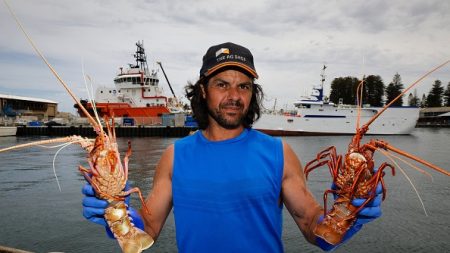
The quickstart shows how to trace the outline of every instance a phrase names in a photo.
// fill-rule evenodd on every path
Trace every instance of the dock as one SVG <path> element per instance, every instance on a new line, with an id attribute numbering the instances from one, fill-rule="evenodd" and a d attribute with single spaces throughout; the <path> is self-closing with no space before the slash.
<path id="1" fill-rule="evenodd" d="M 192 132 L 197 130 L 197 128 L 189 127 L 156 126 L 116 126 L 115 131 L 117 137 L 183 137 L 188 135 Z M 79 135 L 85 137 L 92 137 L 96 135 L 92 127 L 88 126 L 83 126 L 34 126 L 33 127 L 27 126 L 17 127 L 17 136 L 64 136 Z"/>

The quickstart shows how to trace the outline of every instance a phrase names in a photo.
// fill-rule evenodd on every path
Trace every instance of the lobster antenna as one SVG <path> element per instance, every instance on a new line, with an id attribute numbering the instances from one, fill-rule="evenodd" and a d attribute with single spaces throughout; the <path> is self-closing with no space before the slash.
<path id="1" fill-rule="evenodd" d="M 360 84 L 361 86 L 360 90 L 359 103 L 359 109 L 363 108 L 362 107 L 363 96 L 364 92 L 363 93 L 364 89 L 365 75 L 365 56 L 363 52 L 362 59 L 362 70 L 361 68 L 362 79 Z"/>
<path id="2" fill-rule="evenodd" d="M 428 216 L 425 206 L 421 197 L 418 191 L 410 178 L 406 173 L 398 164 L 395 160 L 390 157 L 390 154 L 387 152 L 383 150 L 379 149 L 379 151 L 383 154 L 395 164 L 395 165 L 402 173 L 409 182 L 412 187 L 416 193 L 417 196 L 421 204 L 425 214 L 425 216 Z"/>
<path id="3" fill-rule="evenodd" d="M 358 131 L 360 124 L 360 120 L 361 114 L 363 90 L 364 82 L 364 77 L 365 79 L 364 75 L 362 79 L 359 83 L 357 87 L 356 93 L 357 97 L 357 115 L 356 128 Z"/>
<path id="4" fill-rule="evenodd" d="M 414 82 L 401 93 L 389 103 L 386 105 L 376 114 L 364 125 L 366 128 L 374 121 L 390 106 L 401 97 L 406 93 L 413 87 L 418 83 L 431 74 L 444 66 L 450 62 L 450 60 L 448 60 L 434 68 L 425 74 Z"/>
<path id="5" fill-rule="evenodd" d="M 58 149 L 53 158 L 53 162 L 52 163 L 53 167 L 53 171 L 58 187 L 60 192 L 62 192 L 58 177 L 56 173 L 56 168 L 55 164 L 56 158 L 59 152 L 66 147 L 72 144 L 73 143 L 66 143 L 68 144 L 64 144 L 60 149 Z"/>
<path id="6" fill-rule="evenodd" d="M 84 62 L 82 59 L 82 73 L 84 82 L 88 97 L 88 99 L 92 105 L 95 118 L 97 121 L 98 125 L 101 125 L 101 122 L 98 115 L 97 110 L 93 97 L 93 88 L 91 78 L 87 75 L 85 73 Z M 103 138 L 104 135 L 102 126 L 101 128 L 100 126 L 99 129 L 101 138 Z M 89 79 L 90 83 L 90 90 L 86 79 L 86 76 Z"/>
<path id="7" fill-rule="evenodd" d="M 97 110 L 96 104 L 94 99 L 93 84 L 92 78 L 87 74 L 85 74 L 84 63 L 82 66 L 82 72 L 84 81 L 86 90 L 87 90 L 88 95 L 88 99 L 91 103 L 94 111 L 93 112 L 98 123 L 101 124 L 101 123 Z M 88 84 L 87 80 L 88 78 L 89 82 Z"/>
<path id="8" fill-rule="evenodd" d="M 450 172 L 447 171 L 429 162 L 419 158 L 413 155 L 394 147 L 390 145 L 386 145 L 381 148 L 383 148 L 389 150 L 406 157 L 410 159 L 420 163 L 436 171 L 446 175 L 449 176 L 450 176 Z"/>
<path id="9" fill-rule="evenodd" d="M 66 143 L 67 142 L 76 142 L 72 136 L 68 136 L 70 137 L 64 137 L 53 139 L 37 141 L 29 143 L 21 144 L 6 148 L 0 149 L 0 153 L 12 150 L 19 149 L 36 146 L 40 146 L 46 144 L 58 143 L 62 142 Z"/>
<path id="10" fill-rule="evenodd" d="M 95 117 L 100 126 L 101 124 L 100 117 L 99 117 L 95 101 L 94 99 L 93 84 L 92 78 L 88 75 L 86 74 L 87 79 L 89 79 L 89 86 L 90 90 L 89 99 L 93 108 Z M 103 129 L 101 128 L 102 129 L 101 132 L 103 132 Z"/>
<path id="11" fill-rule="evenodd" d="M 74 140 L 67 143 L 62 143 L 64 144 L 53 146 L 56 147 L 60 147 L 62 148 L 58 149 L 53 158 L 52 164 L 53 170 L 54 175 L 60 192 L 62 192 L 58 177 L 56 173 L 56 169 L 55 162 L 58 155 L 61 150 L 67 147 L 72 144 L 79 142 L 78 141 Z M 49 147 L 43 146 L 40 147 L 44 147 L 49 148 Z M 50 147 L 50 148 L 54 148 L 52 147 Z"/>
<path id="12" fill-rule="evenodd" d="M 428 172 L 411 163 L 404 159 L 399 156 L 395 155 L 391 153 L 388 153 L 390 156 L 395 158 L 399 160 L 408 165 L 414 169 L 427 176 L 430 177 L 431 181 L 434 182 L 434 179 L 432 175 Z"/>
<path id="13" fill-rule="evenodd" d="M 61 147 L 67 145 L 67 143 L 63 143 L 61 144 L 60 144 L 52 146 L 40 145 L 41 144 L 35 146 L 48 149 L 51 149 Z M 70 144 L 74 143 L 75 142 L 70 142 Z"/>
<path id="14" fill-rule="evenodd" d="M 44 62 L 53 74 L 57 79 L 63 86 L 72 98 L 77 104 L 89 120 L 94 127 L 95 128 L 99 128 L 99 126 L 92 117 L 82 105 L 79 101 L 75 95 L 70 89 L 45 57 L 36 46 L 31 38 L 25 30 L 21 23 L 7 2 L 7 0 L 3 0 L 9 11 L 18 25 L 21 30 L 24 34 L 31 45 L 35 51 L 40 57 Z"/>
<path id="15" fill-rule="evenodd" d="M 363 88 L 365 77 L 365 57 L 363 52 L 362 59 L 362 65 L 361 67 L 362 79 L 359 83 L 357 87 L 356 93 L 357 99 L 357 114 L 356 129 L 358 130 L 360 127 L 360 122 L 362 106 L 363 92 Z"/>

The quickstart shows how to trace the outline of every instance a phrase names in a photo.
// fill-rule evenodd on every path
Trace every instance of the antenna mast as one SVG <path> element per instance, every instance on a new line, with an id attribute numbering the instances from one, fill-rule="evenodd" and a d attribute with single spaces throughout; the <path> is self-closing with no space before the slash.
<path id="1" fill-rule="evenodd" d="M 136 44 L 137 47 L 136 52 L 134 55 L 134 56 L 136 60 L 136 65 L 134 66 L 135 68 L 139 68 L 144 71 L 144 73 L 148 71 L 148 67 L 147 60 L 143 44 L 143 41 L 138 41 Z"/>

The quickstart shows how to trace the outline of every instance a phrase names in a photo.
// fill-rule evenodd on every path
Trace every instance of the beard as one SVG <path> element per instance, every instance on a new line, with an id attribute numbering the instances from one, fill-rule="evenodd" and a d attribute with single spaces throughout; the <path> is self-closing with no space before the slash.
<path id="1" fill-rule="evenodd" d="M 244 120 L 247 115 L 248 109 L 244 109 L 244 105 L 239 100 L 235 101 L 231 100 L 232 101 L 227 101 L 223 103 L 219 104 L 218 108 L 212 108 L 208 105 L 207 107 L 209 116 L 210 116 L 222 127 L 226 129 L 235 129 L 241 126 Z M 239 109 L 232 113 L 228 113 L 223 110 L 229 109 L 227 108 Z"/>

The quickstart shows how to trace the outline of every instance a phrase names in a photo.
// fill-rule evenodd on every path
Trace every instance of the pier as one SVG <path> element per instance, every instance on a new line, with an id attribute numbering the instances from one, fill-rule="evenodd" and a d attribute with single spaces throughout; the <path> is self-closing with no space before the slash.
<path id="1" fill-rule="evenodd" d="M 439 128 L 450 127 L 450 107 L 432 107 L 430 108 L 423 108 L 421 109 L 419 118 L 416 127 L 432 127 Z"/>
<path id="2" fill-rule="evenodd" d="M 117 137 L 183 137 L 196 130 L 198 128 L 188 127 L 155 126 L 116 126 L 115 131 Z M 35 126 L 37 127 L 23 126 L 17 128 L 17 136 L 31 136 L 35 135 L 44 136 L 62 136 L 79 135 L 85 137 L 97 136 L 92 127 L 79 125 L 81 126 Z"/>

